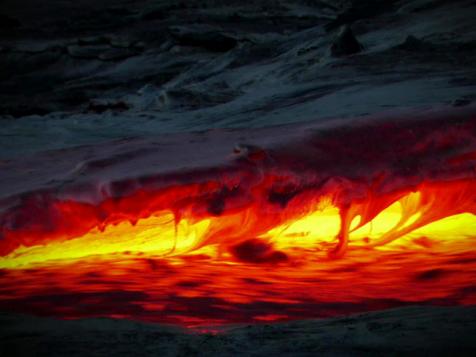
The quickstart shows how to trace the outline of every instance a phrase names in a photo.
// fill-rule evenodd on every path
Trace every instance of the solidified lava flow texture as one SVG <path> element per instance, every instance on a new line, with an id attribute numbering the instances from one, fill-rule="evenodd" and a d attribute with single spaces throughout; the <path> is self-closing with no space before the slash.
<path id="1" fill-rule="evenodd" d="M 189 327 L 323 317 L 411 304 L 463 305 L 476 303 L 476 111 L 462 112 L 396 120 L 364 120 L 353 124 L 339 123 L 308 130 L 300 138 L 267 147 L 252 146 L 238 148 L 223 166 L 161 174 L 112 182 L 97 202 L 88 202 L 58 189 L 27 193 L 2 203 L 0 222 L 0 309 L 4 310 L 67 318 L 106 316 L 177 324 Z"/>

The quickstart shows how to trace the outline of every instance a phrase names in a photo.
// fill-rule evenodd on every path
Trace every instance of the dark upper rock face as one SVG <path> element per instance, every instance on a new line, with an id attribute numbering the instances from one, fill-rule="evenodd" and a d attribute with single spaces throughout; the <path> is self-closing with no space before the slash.
<path id="1" fill-rule="evenodd" d="M 21 26 L 21 22 L 17 19 L 4 14 L 1 14 L 0 12 L 0 31 L 4 31 L 17 28 Z"/>
<path id="2" fill-rule="evenodd" d="M 47 145 L 71 145 L 98 140 L 105 135 L 112 138 L 240 126 L 255 127 L 335 117 L 349 117 L 400 107 L 453 103 L 457 99 L 472 101 L 476 92 L 476 29 L 473 24 L 476 4 L 469 0 L 446 1 L 420 0 L 387 1 L 367 0 L 299 0 L 295 1 L 207 0 L 170 1 L 88 0 L 66 1 L 2 0 L 0 4 L 0 111 L 1 128 L 0 155 L 10 150 L 43 148 Z M 38 117 L 45 121 L 40 131 Z M 22 117 L 22 127 L 16 122 Z"/>
<path id="3" fill-rule="evenodd" d="M 332 30 L 344 25 L 349 25 L 360 20 L 365 20 L 374 18 L 386 12 L 392 11 L 397 0 L 388 0 L 384 1 L 378 0 L 352 0 L 347 2 L 342 11 L 339 12 L 335 18 L 326 25 L 326 30 Z"/>
<path id="4" fill-rule="evenodd" d="M 402 50 L 409 51 L 430 51 L 436 47 L 431 44 L 432 43 L 427 43 L 419 39 L 412 35 L 408 35 L 403 43 L 397 46 L 397 48 Z"/>
<path id="5" fill-rule="evenodd" d="M 333 56 L 344 56 L 353 54 L 357 53 L 361 51 L 363 47 L 358 41 L 355 37 L 350 27 L 348 26 L 343 26 L 331 46 L 331 52 Z"/>
<path id="6" fill-rule="evenodd" d="M 221 32 L 220 30 L 209 26 L 195 26 L 178 26 L 169 28 L 170 33 L 175 41 L 180 45 L 196 47 L 200 47 L 213 52 L 226 52 L 236 47 L 238 41 L 231 36 Z"/>

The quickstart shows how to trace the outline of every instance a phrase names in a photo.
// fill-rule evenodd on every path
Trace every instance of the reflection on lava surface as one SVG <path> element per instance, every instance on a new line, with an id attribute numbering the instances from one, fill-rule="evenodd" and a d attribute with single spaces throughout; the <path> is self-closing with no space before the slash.
<path id="1" fill-rule="evenodd" d="M 190 326 L 284 320 L 319 317 L 419 303 L 434 304 L 476 304 L 476 179 L 476 125 L 473 116 L 463 116 L 451 121 L 443 118 L 426 121 L 408 120 L 398 124 L 372 122 L 349 128 L 339 127 L 313 132 L 300 142 L 267 149 L 252 148 L 234 158 L 227 167 L 166 177 L 149 178 L 111 184 L 110 195 L 95 203 L 60 198 L 58 192 L 43 192 L 25 196 L 1 215 L 0 266 L 0 309 L 69 318 L 92 316 L 122 317 Z"/>

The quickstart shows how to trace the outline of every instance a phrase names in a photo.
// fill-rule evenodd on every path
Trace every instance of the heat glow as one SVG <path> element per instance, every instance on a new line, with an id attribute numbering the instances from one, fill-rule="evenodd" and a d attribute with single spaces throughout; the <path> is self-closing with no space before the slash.
<path id="1" fill-rule="evenodd" d="M 267 149 L 251 147 L 236 156 L 225 169 L 186 173 L 181 176 L 149 178 L 139 181 L 117 183 L 100 202 L 83 202 L 55 192 L 44 192 L 24 196 L 1 216 L 0 263 L 0 309 L 71 318 L 90 316 L 121 317 L 194 326 L 243 322 L 256 322 L 318 317 L 418 303 L 443 304 L 476 304 L 476 131 L 473 116 L 465 116 L 458 121 L 434 120 L 429 122 L 409 121 L 398 125 L 368 123 L 354 128 L 335 128 L 314 133 L 305 140 Z"/>

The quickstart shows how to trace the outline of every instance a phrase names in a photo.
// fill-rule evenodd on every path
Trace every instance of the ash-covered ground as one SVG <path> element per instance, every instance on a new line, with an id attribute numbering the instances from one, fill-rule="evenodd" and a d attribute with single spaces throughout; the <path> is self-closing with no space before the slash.
<path id="1" fill-rule="evenodd" d="M 99 319 L 64 321 L 42 318 L 4 314 L 0 315 L 1 328 L 0 352 L 5 356 L 37 356 L 42 357 L 71 356 L 275 356 L 401 356 L 405 355 L 426 356 L 473 356 L 476 350 L 476 343 L 473 338 L 476 331 L 476 308 L 446 307 L 410 307 L 332 319 L 274 324 L 254 325 L 231 327 L 226 330 L 217 330 L 193 332 L 170 326 L 153 325 L 121 320 Z"/>
<path id="2" fill-rule="evenodd" d="M 104 184 L 114 180 L 194 168 L 219 166 L 233 150 L 297 139 L 303 128 L 310 126 L 356 123 L 370 115 L 390 112 L 393 117 L 472 107 L 476 97 L 476 1 L 413 0 L 389 1 L 367 0 L 234 1 L 206 0 L 196 1 L 56 0 L 3 0 L 0 6 L 0 213 L 21 195 L 73 185 Z M 474 355 L 476 347 L 474 340 L 476 311 L 472 307 L 444 308 L 423 307 L 399 309 L 353 316 L 348 318 L 243 327 L 199 335 L 174 328 L 108 319 L 100 320 L 62 321 L 5 313 L 0 320 L 0 354 L 7 356 L 118 355 L 312 355 L 319 354 L 352 355 L 451 354 Z"/>

